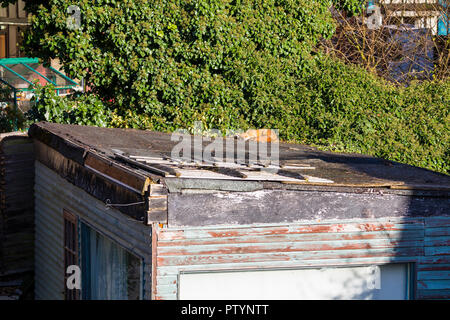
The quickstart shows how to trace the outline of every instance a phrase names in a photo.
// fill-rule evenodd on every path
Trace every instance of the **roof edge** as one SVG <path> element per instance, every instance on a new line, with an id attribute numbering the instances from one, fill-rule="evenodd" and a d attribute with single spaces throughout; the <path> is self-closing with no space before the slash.
<path id="1" fill-rule="evenodd" d="M 100 154 L 89 147 L 71 140 L 70 137 L 62 137 L 39 125 L 39 123 L 35 123 L 30 126 L 28 133 L 29 137 L 37 140 L 58 152 L 64 157 L 73 161 L 89 170 L 93 173 L 102 176 L 142 195 L 147 191 L 148 187 L 151 182 L 151 178 L 145 175 L 134 171 Z"/>

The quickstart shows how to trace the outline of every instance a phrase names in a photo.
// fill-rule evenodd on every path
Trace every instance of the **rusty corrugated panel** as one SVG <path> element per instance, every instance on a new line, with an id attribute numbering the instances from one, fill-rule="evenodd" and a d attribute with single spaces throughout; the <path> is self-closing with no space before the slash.
<path id="1" fill-rule="evenodd" d="M 177 299 L 177 278 L 180 271 L 192 271 L 246 269 L 263 269 L 310 266 L 333 266 L 417 261 L 424 253 L 424 219 L 407 219 L 393 218 L 389 219 L 349 221 L 340 223 L 335 221 L 303 224 L 246 226 L 233 226 L 174 229 L 159 229 L 158 234 L 156 288 L 155 299 Z"/>
<path id="2" fill-rule="evenodd" d="M 63 247 L 63 208 L 75 214 L 84 222 L 88 224 L 97 231 L 110 238 L 126 249 L 144 259 L 144 299 L 150 299 L 151 271 L 151 228 L 137 221 L 130 219 L 115 209 L 107 208 L 105 204 L 94 198 L 82 190 L 69 183 L 53 171 L 36 161 L 36 185 L 35 189 L 36 197 L 36 285 L 35 294 L 37 299 L 63 299 L 64 284 Z"/>

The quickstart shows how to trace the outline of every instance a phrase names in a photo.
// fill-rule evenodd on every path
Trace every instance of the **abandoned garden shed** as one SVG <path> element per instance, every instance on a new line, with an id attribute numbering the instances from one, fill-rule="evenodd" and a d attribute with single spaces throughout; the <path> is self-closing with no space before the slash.
<path id="1" fill-rule="evenodd" d="M 279 162 L 268 166 L 258 156 L 253 163 L 249 140 L 244 143 L 245 157 L 234 161 L 222 161 L 216 149 L 211 161 L 207 163 L 197 159 L 183 161 L 172 157 L 178 142 L 168 134 L 148 131 L 88 127 L 41 122 L 30 127 L 29 134 L 34 143 L 35 161 L 35 294 L 37 299 L 431 299 L 450 298 L 450 177 L 423 169 L 361 155 L 331 153 L 296 144 L 277 143 Z M 81 290 L 66 288 L 67 268 L 73 264 L 81 269 Z M 236 148 L 239 138 L 223 138 L 223 146 Z M 196 145 L 194 138 L 193 152 L 208 145 L 208 141 Z"/>

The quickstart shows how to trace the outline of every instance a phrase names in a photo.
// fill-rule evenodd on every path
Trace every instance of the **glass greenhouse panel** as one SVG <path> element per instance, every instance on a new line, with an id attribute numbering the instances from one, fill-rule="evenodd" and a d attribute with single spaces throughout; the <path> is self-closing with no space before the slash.
<path id="1" fill-rule="evenodd" d="M 9 68 L 1 65 L 0 66 L 0 79 L 1 77 L 3 83 L 5 83 L 11 87 L 12 87 L 17 90 L 23 89 L 27 89 L 30 85 L 31 83 L 28 82 L 17 74 L 7 69 Z"/>
<path id="2" fill-rule="evenodd" d="M 76 85 L 76 83 L 68 78 L 64 78 L 63 76 L 59 74 L 55 71 L 50 68 L 46 68 L 41 65 L 37 63 L 34 63 L 30 64 L 25 64 L 28 66 L 50 81 L 55 85 L 58 87 L 66 87 Z"/>

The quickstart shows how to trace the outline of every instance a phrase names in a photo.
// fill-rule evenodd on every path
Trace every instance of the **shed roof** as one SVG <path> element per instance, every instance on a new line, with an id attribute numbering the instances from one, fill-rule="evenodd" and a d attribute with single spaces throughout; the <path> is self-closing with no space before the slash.
<path id="1" fill-rule="evenodd" d="M 264 188 L 290 189 L 295 188 L 321 189 L 326 188 L 352 190 L 372 188 L 384 188 L 388 190 L 421 190 L 444 193 L 448 196 L 450 191 L 450 176 L 407 165 L 359 154 L 339 153 L 321 151 L 313 147 L 297 144 L 280 143 L 279 148 L 280 167 L 274 176 L 257 174 L 266 171 L 256 165 L 218 169 L 222 166 L 190 163 L 181 163 L 171 160 L 171 151 L 178 141 L 171 141 L 171 135 L 165 133 L 130 129 L 114 129 L 40 122 L 31 126 L 29 135 L 51 147 L 73 161 L 124 182 L 129 180 L 120 178 L 128 175 L 165 183 L 178 182 L 188 183 L 191 189 L 219 189 L 224 186 L 227 190 L 243 191 L 253 182 L 261 183 Z M 138 184 L 132 187 L 137 191 L 142 191 Z M 112 173 L 113 166 L 118 171 Z M 204 142 L 205 146 L 211 142 Z"/>

